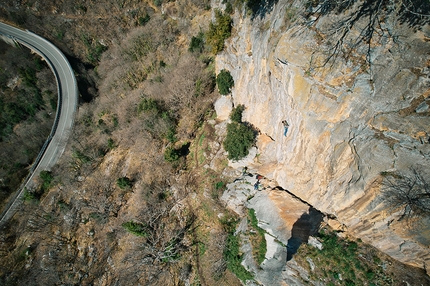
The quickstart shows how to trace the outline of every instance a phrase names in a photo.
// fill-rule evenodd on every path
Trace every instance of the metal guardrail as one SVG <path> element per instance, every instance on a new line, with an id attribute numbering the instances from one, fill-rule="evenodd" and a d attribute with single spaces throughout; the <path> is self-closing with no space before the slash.
<path id="1" fill-rule="evenodd" d="M 40 162 L 48 147 L 56 133 L 62 110 L 63 96 L 61 92 L 61 83 L 59 79 L 58 73 L 54 66 L 47 56 L 41 51 L 36 47 L 25 41 L 0 33 L 4 38 L 4 36 L 29 48 L 37 53 L 45 60 L 52 71 L 56 79 L 57 85 L 57 91 L 58 95 L 56 115 L 50 134 L 42 147 L 31 168 L 28 174 L 13 198 L 8 203 L 3 211 L 0 216 L 0 225 L 4 224 L 7 221 L 13 216 L 19 203 L 22 201 L 18 200 L 23 196 L 25 190 Z M 53 46 L 52 44 L 41 37 L 28 31 L 27 32 L 41 39 L 48 44 Z M 67 60 L 64 55 L 60 52 L 61 56 L 65 59 L 68 65 L 69 69 L 73 72 L 69 62 Z M 77 84 L 75 79 L 74 84 L 77 91 Z M 75 108 L 76 111 L 76 105 Z"/>

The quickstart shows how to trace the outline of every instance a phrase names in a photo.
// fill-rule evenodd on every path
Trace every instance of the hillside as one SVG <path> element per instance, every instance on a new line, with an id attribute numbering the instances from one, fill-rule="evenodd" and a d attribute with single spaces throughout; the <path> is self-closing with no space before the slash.
<path id="1" fill-rule="evenodd" d="M 403 2 L 369 1 L 298 1 L 213 1 L 153 2 L 132 1 L 57 1 L 47 2 L 29 1 L 0 4 L 0 18 L 45 36 L 65 52 L 77 74 L 81 98 L 76 124 L 67 148 L 57 166 L 38 179 L 41 186 L 38 197 L 30 197 L 0 233 L 0 282 L 8 285 L 315 285 L 428 285 L 429 241 L 428 164 L 430 159 L 428 86 L 430 29 L 425 4 L 419 2 L 420 13 L 399 8 Z M 284 129 L 283 120 L 289 123 L 288 131 Z"/>
<path id="2" fill-rule="evenodd" d="M 1 53 L 0 64 L 1 69 L 0 84 L 0 148 L 1 152 L 0 161 L 0 210 L 3 210 L 3 206 L 19 187 L 22 180 L 28 173 L 29 168 L 39 152 L 50 132 L 54 118 L 56 107 L 57 90 L 55 85 L 54 76 L 47 65 L 39 58 L 24 48 L 20 49 L 9 46 L 5 43 L 0 42 Z"/>

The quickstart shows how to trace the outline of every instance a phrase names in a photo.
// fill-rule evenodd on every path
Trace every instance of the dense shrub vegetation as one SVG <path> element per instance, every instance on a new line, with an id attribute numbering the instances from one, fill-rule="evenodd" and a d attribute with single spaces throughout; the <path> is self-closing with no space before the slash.
<path id="1" fill-rule="evenodd" d="M 25 87 L 24 89 L 19 89 L 14 97 L 0 97 L 0 140 L 3 140 L 7 136 L 12 133 L 12 130 L 15 125 L 27 119 L 32 117 L 45 106 L 45 103 L 42 94 L 42 92 L 37 85 L 37 81 L 36 72 L 42 68 L 38 60 L 35 60 L 33 64 L 29 66 L 20 68 L 18 71 L 21 79 Z"/>
<path id="2" fill-rule="evenodd" d="M 122 177 L 117 179 L 117 185 L 122 189 L 130 188 L 132 185 L 132 181 L 127 177 Z"/>
<path id="3" fill-rule="evenodd" d="M 200 31 L 197 36 L 193 36 L 191 39 L 190 43 L 189 48 L 188 50 L 191 52 L 196 52 L 200 53 L 203 52 L 204 46 L 204 33 Z"/>
<path id="4" fill-rule="evenodd" d="M 231 88 L 234 86 L 234 82 L 233 78 L 230 73 L 230 72 L 224 69 L 220 71 L 220 72 L 217 76 L 216 80 L 220 94 L 225 95 L 229 94 L 231 92 Z"/>
<path id="5" fill-rule="evenodd" d="M 29 189 L 25 188 L 24 193 L 23 200 L 29 202 L 38 202 L 46 192 L 48 192 L 51 187 L 53 186 L 54 178 L 52 172 L 44 170 L 40 172 L 39 176 L 40 182 L 40 187 L 32 190 L 27 190 Z"/>
<path id="6" fill-rule="evenodd" d="M 232 20 L 229 14 L 225 14 L 218 10 L 215 10 L 215 23 L 210 23 L 208 32 L 206 33 L 207 43 L 211 46 L 212 54 L 216 54 L 220 52 L 224 49 L 224 44 L 225 40 L 229 38 L 231 35 L 232 24 Z"/>
<path id="7" fill-rule="evenodd" d="M 147 234 L 145 230 L 145 226 L 143 224 L 131 221 L 129 221 L 122 224 L 122 225 L 125 230 L 137 236 L 143 236 L 143 237 L 147 236 Z"/>
<path id="8" fill-rule="evenodd" d="M 243 158 L 249 154 L 249 150 L 253 144 L 255 140 L 255 133 L 254 129 L 250 126 L 242 123 L 232 122 L 227 125 L 227 136 L 223 143 L 224 147 L 228 153 L 228 158 L 234 160 L 239 160 Z"/>
<path id="9" fill-rule="evenodd" d="M 101 58 L 102 53 L 106 51 L 107 50 L 107 46 L 101 44 L 100 41 L 93 38 L 86 34 L 81 36 L 81 39 L 85 46 L 87 50 L 87 60 L 92 64 L 98 64 Z"/>
<path id="10" fill-rule="evenodd" d="M 253 254 L 254 258 L 258 265 L 260 265 L 265 259 L 266 252 L 267 250 L 267 246 L 265 236 L 265 231 L 261 228 L 258 225 L 258 220 L 256 216 L 255 211 L 254 209 L 248 209 L 248 217 L 250 225 L 251 229 L 252 227 L 253 232 L 250 232 L 250 239 L 253 249 Z"/>
<path id="11" fill-rule="evenodd" d="M 227 135 L 223 143 L 224 148 L 228 153 L 228 158 L 232 160 L 239 160 L 243 158 L 249 154 L 249 150 L 254 143 L 256 136 L 256 132 L 254 128 L 247 123 L 242 121 L 242 113 L 244 109 L 244 105 L 240 105 L 233 109 L 231 113 L 230 118 L 234 121 L 227 125 Z"/>
<path id="12" fill-rule="evenodd" d="M 23 201 L 30 202 L 38 201 L 38 199 L 35 193 L 33 192 L 31 192 L 27 189 L 25 189 L 24 192 L 24 194 L 22 198 Z"/>
<path id="13" fill-rule="evenodd" d="M 174 162 L 178 160 L 179 160 L 180 156 L 180 151 L 176 149 L 173 147 L 167 147 L 165 151 L 164 156 L 165 160 L 169 162 Z"/>
<path id="14" fill-rule="evenodd" d="M 41 171 L 39 177 L 40 175 L 41 181 L 42 179 L 41 191 L 44 192 L 48 191 L 50 187 L 51 187 L 54 180 L 54 178 L 52 174 L 52 172 L 44 170 L 45 171 Z"/>
<path id="15" fill-rule="evenodd" d="M 237 221 L 230 217 L 227 217 L 223 219 L 222 218 L 221 222 L 228 234 L 227 236 L 226 243 L 223 254 L 225 260 L 227 264 L 227 268 L 232 272 L 243 282 L 253 279 L 253 275 L 244 268 L 241 263 L 243 259 L 243 255 L 240 251 L 240 240 L 239 236 L 234 234 L 237 225 Z"/>
<path id="16" fill-rule="evenodd" d="M 235 108 L 234 108 L 230 114 L 230 119 L 234 122 L 241 123 L 242 121 L 242 114 L 245 109 L 245 106 L 243 105 L 239 105 Z"/>

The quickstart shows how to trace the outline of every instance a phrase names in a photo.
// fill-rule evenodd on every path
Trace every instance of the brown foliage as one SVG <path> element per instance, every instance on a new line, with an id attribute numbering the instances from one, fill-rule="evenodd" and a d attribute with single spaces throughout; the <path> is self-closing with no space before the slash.
<path id="1" fill-rule="evenodd" d="M 35 277 L 38 284 L 120 284 L 165 285 L 181 283 L 195 274 L 192 231 L 197 225 L 195 212 L 189 204 L 189 194 L 196 190 L 182 185 L 184 178 L 190 176 L 184 171 L 175 170 L 164 158 L 164 149 L 172 143 L 162 135 L 173 124 L 175 128 L 178 147 L 192 139 L 197 128 L 212 104 L 214 81 L 212 64 L 205 63 L 188 53 L 183 39 L 196 31 L 189 31 L 188 19 L 177 21 L 151 13 L 151 20 L 142 27 L 135 27 L 125 21 L 131 17 L 127 11 L 133 7 L 140 11 L 145 11 L 144 5 L 138 6 L 136 1 L 125 1 L 120 8 L 118 2 L 105 4 L 112 11 L 97 14 L 105 8 L 93 3 L 82 2 L 85 7 L 70 7 L 58 2 L 58 11 L 63 11 L 81 25 L 58 24 L 55 29 L 64 31 L 64 42 L 72 44 L 70 50 L 76 50 L 75 56 L 85 61 L 85 50 L 83 42 L 72 43 L 71 39 L 81 39 L 81 33 L 96 41 L 103 39 L 110 47 L 102 56 L 97 69 L 99 94 L 92 102 L 80 105 L 74 130 L 68 146 L 53 173 L 58 182 L 41 200 L 40 205 L 25 204 L 17 217 L 29 223 L 22 226 L 22 233 L 18 234 L 19 239 L 35 247 L 20 264 L 7 265 L 5 255 L 1 260 L 0 282 L 12 278 L 21 284 L 26 283 L 31 285 Z M 144 224 L 148 235 L 144 237 L 135 236 L 125 231 L 121 225 L 128 221 L 135 221 Z M 144 98 L 158 102 L 159 110 L 139 113 L 137 108 Z M 130 189 L 121 189 L 115 184 L 119 177 L 127 177 L 134 181 Z M 10 245 L 11 253 L 19 254 L 21 245 Z M 40 23 L 31 15 L 26 23 Z M 52 273 L 42 278 L 40 274 L 46 270 Z M 53 28 L 49 26 L 39 28 L 46 32 Z M 102 19 L 88 19 L 96 15 Z M 218 252 L 217 261 L 223 260 Z M 24 268 L 25 263 L 29 263 L 30 268 Z M 183 9 L 178 9 L 180 13 L 188 12 Z M 194 12 L 200 9 L 193 6 Z"/>

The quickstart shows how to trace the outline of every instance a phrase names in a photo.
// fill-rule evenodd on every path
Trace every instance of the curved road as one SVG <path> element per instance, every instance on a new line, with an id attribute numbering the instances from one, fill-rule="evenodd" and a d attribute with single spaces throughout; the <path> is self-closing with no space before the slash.
<path id="1" fill-rule="evenodd" d="M 14 41 L 19 43 L 29 48 L 40 55 L 48 64 L 56 77 L 58 94 L 57 112 L 53 127 L 49 136 L 32 167 L 28 176 L 18 192 L 5 209 L 1 215 L 0 225 L 12 217 L 20 202 L 19 198 L 23 195 L 26 186 L 29 190 L 33 184 L 32 178 L 36 176 L 43 170 L 51 170 L 65 149 L 74 121 L 78 100 L 78 91 L 76 79 L 73 71 L 68 61 L 62 52 L 50 42 L 39 36 L 33 33 L 16 28 L 0 22 L 0 37 L 9 42 Z"/>

